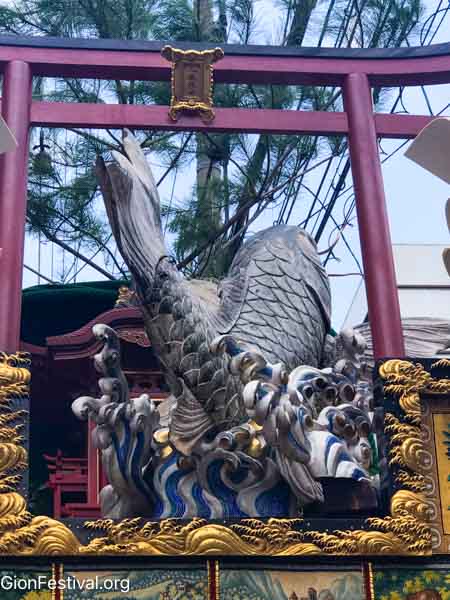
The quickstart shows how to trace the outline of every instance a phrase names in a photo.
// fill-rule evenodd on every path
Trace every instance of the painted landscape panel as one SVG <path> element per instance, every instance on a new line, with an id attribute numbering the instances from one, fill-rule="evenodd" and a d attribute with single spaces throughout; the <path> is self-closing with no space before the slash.
<path id="1" fill-rule="evenodd" d="M 366 598 L 362 573 L 358 571 L 333 571 L 255 570 L 229 570 L 220 568 L 220 600 L 362 600 Z"/>
<path id="2" fill-rule="evenodd" d="M 183 600 L 205 600 L 208 596 L 208 582 L 206 566 L 194 569 L 172 569 L 168 568 L 115 572 L 72 571 L 65 573 L 64 578 L 67 582 L 72 578 L 73 582 L 72 589 L 66 589 L 64 593 L 64 600 Z"/>
<path id="3" fill-rule="evenodd" d="M 375 600 L 450 600 L 450 570 L 446 569 L 430 569 L 426 570 L 414 568 L 402 569 L 384 569 L 379 567 L 374 570 L 374 592 Z"/>

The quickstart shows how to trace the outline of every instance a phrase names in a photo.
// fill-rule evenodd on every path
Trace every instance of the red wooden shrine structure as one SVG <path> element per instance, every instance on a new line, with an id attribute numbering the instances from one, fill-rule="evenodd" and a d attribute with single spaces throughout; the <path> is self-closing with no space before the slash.
<path id="1" fill-rule="evenodd" d="M 92 443 L 90 431 L 94 425 L 79 422 L 72 414 L 70 404 L 79 395 L 90 395 L 95 397 L 98 393 L 97 374 L 92 359 L 101 346 L 91 330 L 96 323 L 104 323 L 114 328 L 121 341 L 122 366 L 130 391 L 130 398 L 146 393 L 156 402 L 167 397 L 163 375 L 158 369 L 157 362 L 152 352 L 150 342 L 145 333 L 141 312 L 137 306 L 113 308 L 98 315 L 79 329 L 69 333 L 47 337 L 44 347 L 21 342 L 21 349 L 29 352 L 32 357 L 31 413 L 36 419 L 44 415 L 46 431 L 53 431 L 53 438 L 60 427 L 64 434 L 56 436 L 64 451 L 58 448 L 53 455 L 43 454 L 49 473 L 47 486 L 53 491 L 53 517 L 100 517 L 99 492 L 106 483 L 103 473 L 99 453 Z M 67 449 L 64 445 L 64 438 L 76 434 L 81 439 L 77 452 L 67 455 Z"/>
<path id="2" fill-rule="evenodd" d="M 0 290 L 0 351 L 15 352 L 19 347 L 22 274 L 27 192 L 28 142 L 30 126 L 146 129 L 290 134 L 347 135 L 348 139 L 369 310 L 375 357 L 404 356 L 404 349 L 399 306 L 377 138 L 414 138 L 432 117 L 415 115 L 373 114 L 372 89 L 384 86 L 414 86 L 450 83 L 450 43 L 420 48 L 374 49 L 283 48 L 263 46 L 224 46 L 225 57 L 215 66 L 215 82 L 222 83 L 337 86 L 342 88 L 345 112 L 325 112 L 255 109 L 215 108 L 216 119 L 206 125 L 198 116 L 184 115 L 176 123 L 168 117 L 168 106 L 144 106 L 109 104 L 78 104 L 32 100 L 32 76 L 161 81 L 170 81 L 171 66 L 160 54 L 163 44 L 152 42 L 18 37 L 0 35 L 0 69 L 3 73 L 2 114 L 18 141 L 18 149 L 0 157 L 0 271 L 2 275 Z M 208 46 L 196 44 L 178 44 L 182 48 L 204 49 Z"/>

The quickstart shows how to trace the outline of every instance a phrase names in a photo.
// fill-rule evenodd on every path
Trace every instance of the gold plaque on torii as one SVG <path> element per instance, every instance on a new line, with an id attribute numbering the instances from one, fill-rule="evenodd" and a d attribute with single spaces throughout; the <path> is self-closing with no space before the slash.
<path id="1" fill-rule="evenodd" d="M 172 63 L 171 93 L 172 92 L 169 114 L 172 119 L 176 121 L 181 111 L 186 111 L 198 113 L 204 121 L 210 121 L 214 118 L 213 103 L 213 69 L 212 64 L 223 57 L 225 52 L 220 48 L 202 51 L 177 49 L 166 45 L 161 52 L 162 56 Z"/>

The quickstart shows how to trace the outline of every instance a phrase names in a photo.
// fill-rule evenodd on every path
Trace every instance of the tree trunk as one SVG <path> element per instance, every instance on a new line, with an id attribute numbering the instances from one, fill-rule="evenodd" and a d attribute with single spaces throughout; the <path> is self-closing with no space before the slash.
<path id="1" fill-rule="evenodd" d="M 207 139 L 203 134 L 199 133 L 196 137 L 196 181 L 197 203 L 197 213 L 194 218 L 203 219 L 209 224 L 212 231 L 219 227 L 221 220 L 221 210 L 218 204 L 217 191 L 220 185 L 222 175 L 216 146 Z M 194 0 L 194 16 L 197 35 L 199 41 L 224 42 L 226 34 L 226 17 L 220 9 L 219 26 L 215 24 L 213 13 L 212 0 Z M 198 270 L 205 275 L 207 256 L 200 263 Z M 198 240 L 199 244 L 205 240 Z"/>

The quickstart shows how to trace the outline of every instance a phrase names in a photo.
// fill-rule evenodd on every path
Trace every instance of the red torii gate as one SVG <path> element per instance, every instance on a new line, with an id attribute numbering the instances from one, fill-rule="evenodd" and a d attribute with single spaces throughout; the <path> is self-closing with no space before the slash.
<path id="1" fill-rule="evenodd" d="M 168 107 L 105 104 L 40 102 L 32 101 L 31 86 L 33 76 L 164 81 L 170 80 L 170 65 L 159 55 L 163 44 L 151 42 L 0 36 L 0 68 L 3 73 L 2 114 L 18 141 L 18 148 L 0 158 L 0 238 L 2 283 L 0 287 L 0 350 L 14 353 L 19 347 L 23 253 L 27 194 L 28 134 L 31 125 L 104 128 L 125 127 L 149 129 L 290 134 L 348 135 L 353 180 L 375 357 L 404 356 L 404 347 L 390 235 L 377 142 L 377 137 L 412 138 L 430 121 L 430 117 L 406 115 L 373 114 L 371 87 L 406 86 L 450 83 L 450 43 L 422 48 L 374 49 L 283 48 L 263 46 L 224 46 L 225 57 L 215 66 L 215 82 L 222 83 L 341 86 L 343 93 L 345 112 L 312 112 L 254 109 L 215 108 L 216 119 L 207 125 L 196 116 L 182 116 L 176 124 L 168 117 Z M 205 44 L 176 44 L 183 48 L 206 49 Z"/>

